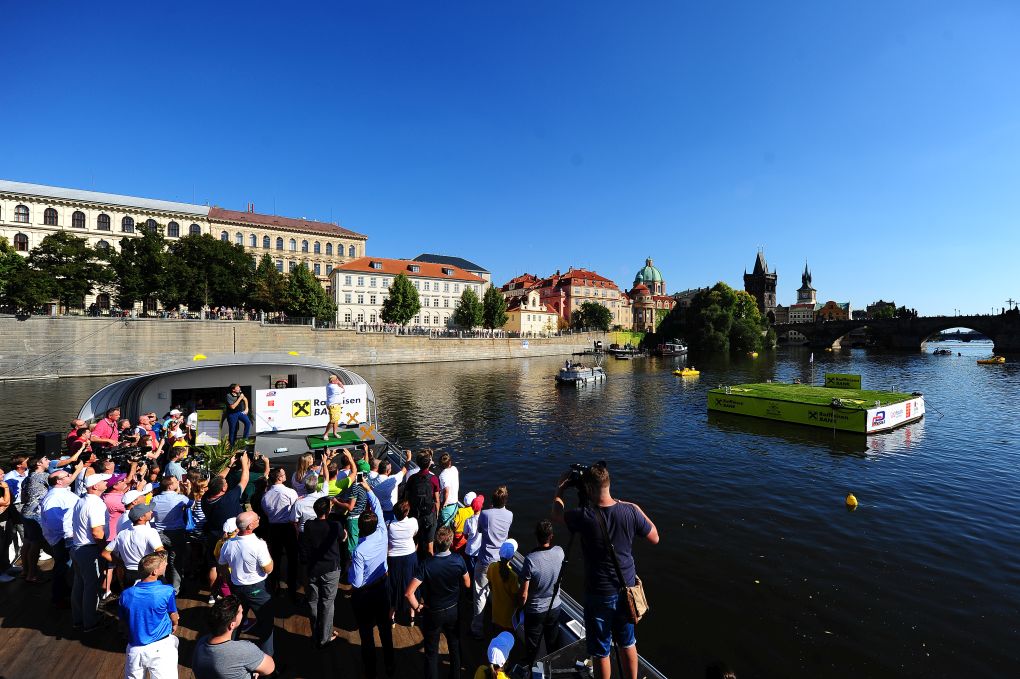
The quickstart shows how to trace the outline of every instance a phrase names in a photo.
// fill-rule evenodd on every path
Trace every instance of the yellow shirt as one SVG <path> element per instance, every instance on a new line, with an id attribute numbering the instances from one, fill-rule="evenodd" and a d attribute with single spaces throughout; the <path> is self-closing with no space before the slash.
<path id="1" fill-rule="evenodd" d="M 474 679 L 492 679 L 492 674 L 490 673 L 488 665 L 481 665 L 476 671 L 474 675 Z M 495 679 L 510 679 L 502 670 L 498 670 L 495 674 Z"/>
<path id="2" fill-rule="evenodd" d="M 487 569 L 487 574 L 490 586 L 492 606 L 492 623 L 504 629 L 512 629 L 512 617 L 516 607 L 517 595 L 520 589 L 517 575 L 511 570 L 505 582 L 499 572 L 500 562 L 496 561 L 490 564 Z"/>
<path id="3" fill-rule="evenodd" d="M 453 518 L 453 529 L 455 533 L 463 533 L 464 525 L 467 519 L 474 515 L 474 510 L 470 507 L 462 507 L 457 510 Z"/>

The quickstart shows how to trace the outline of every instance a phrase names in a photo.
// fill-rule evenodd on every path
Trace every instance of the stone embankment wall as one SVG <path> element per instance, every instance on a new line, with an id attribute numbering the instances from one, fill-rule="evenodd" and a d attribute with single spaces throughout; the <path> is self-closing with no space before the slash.
<path id="1" fill-rule="evenodd" d="M 252 322 L 33 317 L 22 322 L 12 317 L 0 317 L 0 381 L 26 377 L 120 375 L 144 373 L 189 361 L 197 354 L 212 355 L 260 352 L 298 352 L 303 357 L 314 357 L 343 366 L 495 359 L 568 354 L 590 348 L 594 339 L 606 339 L 602 333 L 580 334 L 544 339 L 529 339 L 526 349 L 521 339 L 480 339 L 430 338 L 426 336 L 399 336 L 369 333 L 359 334 L 351 330 L 315 330 L 305 326 L 264 326 Z"/>

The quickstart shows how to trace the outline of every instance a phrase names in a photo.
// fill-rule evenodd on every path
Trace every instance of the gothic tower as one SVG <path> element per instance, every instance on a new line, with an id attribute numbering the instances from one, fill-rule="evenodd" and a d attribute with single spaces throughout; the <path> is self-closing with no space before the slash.
<path id="1" fill-rule="evenodd" d="M 769 272 L 763 251 L 759 250 L 754 268 L 751 274 L 744 272 L 744 289 L 755 298 L 760 312 L 765 319 L 772 325 L 775 321 L 776 295 L 778 272 Z"/>
<path id="2" fill-rule="evenodd" d="M 816 291 L 812 286 L 812 275 L 808 267 L 807 262 L 805 262 L 805 267 L 802 276 L 802 285 L 797 292 L 797 304 L 816 304 Z"/>

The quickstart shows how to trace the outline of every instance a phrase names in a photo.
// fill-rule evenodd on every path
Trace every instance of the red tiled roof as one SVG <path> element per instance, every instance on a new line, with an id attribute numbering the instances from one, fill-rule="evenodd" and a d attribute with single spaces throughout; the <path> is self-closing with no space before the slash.
<path id="1" fill-rule="evenodd" d="M 484 279 L 455 266 L 443 264 L 422 262 L 413 260 L 391 259 L 372 257 L 363 257 L 342 264 L 334 268 L 333 273 L 342 271 L 349 272 L 367 273 L 381 275 L 396 275 L 402 273 L 409 276 L 449 280 L 456 280 L 474 283 L 485 283 Z M 376 269 L 370 265 L 374 262 L 380 263 L 381 267 Z M 419 271 L 411 271 L 410 266 L 417 266 Z M 443 272 L 444 269 L 453 272 L 449 274 Z"/>
<path id="2" fill-rule="evenodd" d="M 508 301 L 507 311 L 520 310 L 526 300 L 526 296 L 516 296 Z M 524 311 L 535 313 L 549 313 L 556 314 L 556 313 L 549 304 L 543 304 L 544 309 L 524 309 Z"/>
<path id="3" fill-rule="evenodd" d="M 512 279 L 501 287 L 501 291 L 508 291 L 514 289 L 526 289 L 532 287 L 541 281 L 537 276 L 529 273 L 525 273 Z"/>
<path id="4" fill-rule="evenodd" d="M 319 234 L 327 236 L 351 238 L 367 240 L 367 236 L 357 233 L 333 224 L 310 220 L 226 209 L 217 207 L 210 207 L 208 216 L 210 220 L 226 221 L 270 228 L 307 233 Z"/>

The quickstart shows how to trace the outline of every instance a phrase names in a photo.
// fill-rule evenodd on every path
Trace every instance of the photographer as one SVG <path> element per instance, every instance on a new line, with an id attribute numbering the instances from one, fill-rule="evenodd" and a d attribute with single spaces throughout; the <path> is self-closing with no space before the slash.
<path id="1" fill-rule="evenodd" d="M 645 537 L 651 544 L 658 544 L 659 537 L 656 527 L 636 504 L 615 500 L 610 493 L 610 475 L 604 463 L 599 463 L 585 471 L 581 480 L 582 507 L 566 511 L 563 496 L 567 488 L 577 484 L 574 474 L 565 475 L 560 481 L 552 508 L 552 520 L 565 523 L 572 533 L 580 533 L 585 565 L 585 620 L 587 652 L 593 657 L 597 679 L 611 677 L 610 654 L 610 639 L 615 640 L 623 667 L 623 678 L 636 679 L 638 671 L 638 658 L 634 628 L 625 602 L 618 601 L 622 588 L 635 586 L 637 579 L 632 547 L 635 536 Z M 624 581 L 617 576 L 617 561 Z M 607 533 L 612 546 L 604 539 Z"/>

